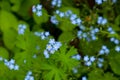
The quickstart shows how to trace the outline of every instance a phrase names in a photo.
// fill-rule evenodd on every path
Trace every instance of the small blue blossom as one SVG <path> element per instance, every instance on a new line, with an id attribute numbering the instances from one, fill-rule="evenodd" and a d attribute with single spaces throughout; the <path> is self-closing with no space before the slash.
<path id="1" fill-rule="evenodd" d="M 91 66 L 92 62 L 90 61 L 86 61 L 88 62 L 85 62 L 86 67 L 87 66 Z"/>
<path id="2" fill-rule="evenodd" d="M 78 54 L 71 57 L 74 59 L 79 60 L 81 59 L 81 56 Z"/>
<path id="3" fill-rule="evenodd" d="M 37 58 L 37 55 L 35 54 L 34 53 L 33 58 Z"/>
<path id="4" fill-rule="evenodd" d="M 108 46 L 103 45 L 100 51 L 99 52 L 100 55 L 107 54 L 110 52 L 108 48 L 106 47 Z"/>
<path id="5" fill-rule="evenodd" d="M 56 6 L 57 7 L 61 7 L 62 1 L 63 0 L 52 0 L 51 4 L 53 8 L 54 7 Z"/>
<path id="6" fill-rule="evenodd" d="M 57 19 L 56 20 L 56 16 L 51 16 L 50 20 L 53 24 L 57 25 L 59 23 Z"/>
<path id="7" fill-rule="evenodd" d="M 97 66 L 100 68 L 104 67 L 103 66 L 104 59 L 102 58 L 98 58 Z"/>
<path id="8" fill-rule="evenodd" d="M 93 56 L 91 56 L 90 59 L 91 62 L 94 62 L 95 61 L 95 57 Z"/>
<path id="9" fill-rule="evenodd" d="M 61 18 L 65 16 L 66 15 L 62 12 L 60 12 L 59 15 Z"/>
<path id="10" fill-rule="evenodd" d="M 119 44 L 119 40 L 117 39 L 115 39 L 114 42 L 115 44 Z"/>
<path id="11" fill-rule="evenodd" d="M 89 61 L 89 57 L 88 56 L 84 56 L 84 61 Z"/>
<path id="12" fill-rule="evenodd" d="M 34 80 L 34 76 L 33 78 L 32 73 L 31 71 L 28 71 L 27 75 L 26 75 L 24 80 Z"/>
<path id="13" fill-rule="evenodd" d="M 16 63 L 15 65 L 15 61 L 16 60 L 12 59 L 9 61 L 5 59 L 4 62 L 5 65 L 11 70 L 19 70 L 19 67 Z"/>
<path id="14" fill-rule="evenodd" d="M 50 54 L 49 56 L 49 53 L 54 54 L 54 52 L 58 50 L 62 45 L 61 42 L 54 41 L 56 40 L 54 39 L 50 39 L 47 45 L 46 44 L 46 49 L 44 50 L 44 54 L 46 58 L 49 58 Z"/>
<path id="15" fill-rule="evenodd" d="M 97 64 L 99 68 L 102 68 L 103 66 L 103 64 L 99 62 Z"/>
<path id="16" fill-rule="evenodd" d="M 113 27 L 108 27 L 107 31 L 111 34 L 115 34 L 115 31 L 111 28 Z"/>
<path id="17" fill-rule="evenodd" d="M 86 76 L 84 76 L 83 75 L 82 80 L 88 80 Z"/>
<path id="18" fill-rule="evenodd" d="M 112 38 L 111 36 L 110 41 L 117 45 L 118 43 L 119 45 L 120 41 L 117 39 L 113 37 Z"/>
<path id="19" fill-rule="evenodd" d="M 46 37 L 47 39 L 50 34 L 49 32 L 34 32 L 34 36 L 35 35 L 39 37 L 41 37 L 42 40 L 46 39 Z"/>
<path id="20" fill-rule="evenodd" d="M 101 16 L 99 16 L 98 19 L 97 23 L 103 25 L 105 25 L 107 23 L 107 19 L 106 19 Z"/>
<path id="21" fill-rule="evenodd" d="M 96 60 L 94 56 L 88 57 L 88 55 L 87 55 L 85 56 L 84 56 L 83 60 L 85 61 L 85 65 L 89 67 L 90 65 L 91 67 L 92 63 Z"/>
<path id="22" fill-rule="evenodd" d="M 14 70 L 19 70 L 19 66 L 17 64 L 14 66 Z"/>
<path id="23" fill-rule="evenodd" d="M 47 50 L 44 50 L 44 54 L 45 58 L 49 58 L 50 55 L 49 54 Z"/>
<path id="24" fill-rule="evenodd" d="M 19 24 L 18 27 L 18 34 L 19 34 L 23 35 L 25 31 L 26 27 L 27 28 L 25 24 Z"/>
<path id="25" fill-rule="evenodd" d="M 74 74 L 78 73 L 78 69 L 77 68 L 73 68 L 72 70 Z"/>
<path id="26" fill-rule="evenodd" d="M 68 17 L 70 17 L 72 15 L 72 11 L 70 10 L 69 10 L 65 12 L 65 16 Z"/>
<path id="27" fill-rule="evenodd" d="M 58 10 L 56 10 L 55 13 L 58 14 L 61 12 Z"/>
<path id="28" fill-rule="evenodd" d="M 4 58 L 0 57 L 0 61 L 3 61 L 3 59 Z"/>
<path id="29" fill-rule="evenodd" d="M 120 46 L 116 46 L 115 49 L 115 51 L 120 52 Z"/>
<path id="30" fill-rule="evenodd" d="M 35 13 L 38 17 L 42 16 L 42 5 L 38 4 L 35 6 L 34 4 L 32 7 L 32 12 Z"/>
<path id="31" fill-rule="evenodd" d="M 102 0 L 95 0 L 95 2 L 99 5 L 103 3 Z"/>
<path id="32" fill-rule="evenodd" d="M 28 61 L 25 60 L 22 62 L 26 63 Z"/>
<path id="33" fill-rule="evenodd" d="M 116 0 L 112 0 L 112 3 L 116 3 L 118 1 Z"/>

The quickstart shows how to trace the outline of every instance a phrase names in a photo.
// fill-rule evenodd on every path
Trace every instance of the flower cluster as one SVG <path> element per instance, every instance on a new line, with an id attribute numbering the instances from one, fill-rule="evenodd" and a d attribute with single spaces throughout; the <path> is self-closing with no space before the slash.
<path id="1" fill-rule="evenodd" d="M 51 16 L 50 20 L 53 24 L 57 25 L 59 23 L 57 19 L 56 20 L 56 16 Z"/>
<path id="2" fill-rule="evenodd" d="M 105 25 L 107 23 L 107 19 L 102 17 L 103 16 L 99 16 L 97 22 L 98 24 Z"/>
<path id="3" fill-rule="evenodd" d="M 15 61 L 16 60 L 12 59 L 9 61 L 5 59 L 4 60 L 4 64 L 11 70 L 19 70 L 19 67 L 16 63 L 15 65 Z"/>
<path id="4" fill-rule="evenodd" d="M 82 80 L 88 80 L 86 76 L 84 76 L 83 75 Z"/>
<path id="5" fill-rule="evenodd" d="M 34 4 L 32 7 L 32 12 L 35 13 L 38 17 L 42 16 L 42 5 L 38 4 L 35 6 Z"/>
<path id="6" fill-rule="evenodd" d="M 115 44 L 119 44 L 119 40 L 113 37 L 111 37 L 110 40 L 112 42 Z"/>
<path id="7" fill-rule="evenodd" d="M 109 50 L 107 47 L 108 46 L 103 45 L 100 51 L 99 50 L 99 55 L 109 54 L 110 51 Z"/>
<path id="8" fill-rule="evenodd" d="M 97 22 L 97 23 L 101 25 L 105 25 L 107 23 L 107 19 L 102 17 L 103 16 L 99 16 Z"/>
<path id="9" fill-rule="evenodd" d="M 116 46 L 115 49 L 115 51 L 120 52 L 120 46 Z"/>
<path id="10" fill-rule="evenodd" d="M 83 38 L 87 40 L 87 41 L 96 40 L 97 38 L 96 34 L 99 32 L 99 29 L 97 28 L 90 27 L 90 31 L 86 32 L 84 32 L 81 30 L 78 31 L 77 35 L 79 39 L 82 39 Z M 85 30 L 85 28 L 81 26 L 81 28 Z"/>
<path id="11" fill-rule="evenodd" d="M 50 34 L 49 32 L 34 32 L 35 35 L 39 37 L 41 37 L 42 40 L 46 39 L 46 37 L 47 39 Z"/>
<path id="12" fill-rule="evenodd" d="M 66 12 L 62 12 L 58 10 L 57 9 L 55 13 L 58 15 L 58 16 L 62 18 L 63 17 L 68 18 L 71 22 L 72 24 L 80 26 L 78 25 L 81 25 L 82 20 L 79 18 L 78 18 L 76 14 L 73 14 L 71 10 L 67 10 Z"/>
<path id="13" fill-rule="evenodd" d="M 55 41 L 55 39 L 50 39 L 47 45 L 46 44 L 46 49 L 44 50 L 44 54 L 46 58 L 49 58 L 49 53 L 54 54 L 54 52 L 58 50 L 62 45 L 60 42 Z"/>
<path id="14" fill-rule="evenodd" d="M 34 77 L 32 76 L 32 72 L 30 71 L 29 70 L 24 80 L 34 80 Z"/>
<path id="15" fill-rule="evenodd" d="M 101 4 L 106 1 L 108 0 L 95 0 L 96 3 L 100 5 Z"/>
<path id="16" fill-rule="evenodd" d="M 100 68 L 104 67 L 103 66 L 104 59 L 102 58 L 98 58 L 97 66 Z"/>
<path id="17" fill-rule="evenodd" d="M 95 0 L 95 2 L 99 5 L 108 0 Z M 112 0 L 112 3 L 116 3 L 118 1 L 116 0 Z"/>
<path id="18" fill-rule="evenodd" d="M 72 58 L 78 60 L 82 59 L 80 58 L 82 57 L 78 54 L 74 55 L 73 54 Z"/>
<path id="19" fill-rule="evenodd" d="M 94 56 L 89 57 L 87 54 L 86 57 L 85 55 L 83 60 L 85 61 L 85 65 L 87 66 L 91 66 L 92 64 L 96 59 Z"/>
<path id="20" fill-rule="evenodd" d="M 111 34 L 115 34 L 115 31 L 111 28 L 113 27 L 108 27 L 107 31 Z"/>
<path id="21" fill-rule="evenodd" d="M 23 35 L 25 31 L 26 27 L 27 28 L 25 24 L 19 24 L 18 27 L 18 34 L 22 34 Z"/>
<path id="22" fill-rule="evenodd" d="M 62 3 L 62 0 L 52 0 L 51 3 L 52 7 L 61 7 Z"/>

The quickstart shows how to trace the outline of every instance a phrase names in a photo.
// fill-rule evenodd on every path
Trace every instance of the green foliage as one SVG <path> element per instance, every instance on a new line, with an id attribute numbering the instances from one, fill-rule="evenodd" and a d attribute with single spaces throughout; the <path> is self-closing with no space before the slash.
<path id="1" fill-rule="evenodd" d="M 114 3 L 113 0 L 104 0 L 100 3 L 96 2 L 99 0 L 56 0 L 57 3 L 52 0 L 0 0 L 0 80 L 119 80 L 120 78 L 120 47 L 120 16 L 119 5 L 120 1 L 116 0 Z"/>

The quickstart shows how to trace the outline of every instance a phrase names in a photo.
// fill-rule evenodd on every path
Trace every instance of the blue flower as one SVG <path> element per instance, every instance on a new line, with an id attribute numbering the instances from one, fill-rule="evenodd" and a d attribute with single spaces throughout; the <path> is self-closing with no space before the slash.
<path id="1" fill-rule="evenodd" d="M 84 56 L 84 61 L 89 61 L 89 57 L 88 56 Z"/>
<path id="2" fill-rule="evenodd" d="M 5 65 L 11 70 L 19 70 L 19 67 L 16 63 L 15 65 L 15 61 L 16 60 L 12 59 L 9 61 L 5 59 L 4 62 Z"/>
<path id="3" fill-rule="evenodd" d="M 93 56 L 91 56 L 90 59 L 91 62 L 94 62 L 95 61 L 95 57 Z"/>
<path id="4" fill-rule="evenodd" d="M 78 69 L 77 68 L 73 68 L 72 70 L 74 74 L 77 73 L 78 73 Z"/>
<path id="5" fill-rule="evenodd" d="M 110 52 L 108 48 L 106 47 L 108 46 L 103 45 L 100 51 L 99 52 L 100 55 L 107 54 Z"/>
<path id="6" fill-rule="evenodd" d="M 42 5 L 38 4 L 35 6 L 34 4 L 32 7 L 32 12 L 35 13 L 38 17 L 42 16 Z"/>
<path id="7" fill-rule="evenodd" d="M 101 16 L 99 16 L 98 19 L 97 23 L 103 25 L 105 25 L 107 23 L 107 19 L 106 19 Z"/>
<path id="8" fill-rule="evenodd" d="M 116 46 L 115 49 L 115 51 L 120 52 L 120 46 Z"/>
<path id="9" fill-rule="evenodd" d="M 39 37 L 41 37 L 42 40 L 46 39 L 46 37 L 47 39 L 50 34 L 49 32 L 34 32 L 34 36 L 35 35 Z"/>
<path id="10" fill-rule="evenodd" d="M 88 77 L 84 76 L 83 75 L 82 80 L 87 80 L 87 78 Z"/>
<path id="11" fill-rule="evenodd" d="M 73 55 L 72 58 L 78 60 L 82 59 L 81 58 L 81 57 L 78 53 L 77 55 Z"/>
<path id="12" fill-rule="evenodd" d="M 113 27 L 108 27 L 107 31 L 111 34 L 115 34 L 115 31 L 111 28 Z"/>
<path id="13" fill-rule="evenodd" d="M 85 62 L 86 67 L 87 66 L 91 66 L 92 62 L 90 61 L 86 61 L 88 62 Z"/>
<path id="14" fill-rule="evenodd" d="M 50 20 L 52 23 L 57 25 L 59 23 L 57 19 L 56 20 L 56 16 L 51 16 Z"/>
<path id="15" fill-rule="evenodd" d="M 44 54 L 45 58 L 49 58 L 50 55 L 49 54 L 47 50 L 44 50 Z"/>
<path id="16" fill-rule="evenodd" d="M 54 52 L 58 50 L 62 45 L 61 42 L 54 41 L 56 40 L 54 39 L 50 39 L 47 45 L 46 44 L 46 49 L 44 50 L 44 54 L 46 58 L 49 58 L 49 53 L 54 54 Z"/>
<path id="17" fill-rule="evenodd" d="M 98 58 L 97 66 L 100 68 L 104 67 L 103 66 L 104 59 L 102 58 Z"/>
<path id="18" fill-rule="evenodd" d="M 97 64 L 99 68 L 102 68 L 103 66 L 103 64 L 99 62 Z"/>
<path id="19" fill-rule="evenodd" d="M 59 15 L 61 18 L 65 16 L 66 15 L 62 12 L 60 12 Z"/>
<path id="20" fill-rule="evenodd" d="M 23 35 L 25 31 L 26 27 L 27 28 L 25 24 L 19 24 L 18 27 L 18 34 L 19 34 Z"/>
<path id="21" fill-rule="evenodd" d="M 0 57 L 0 61 L 4 60 L 2 59 L 4 58 Z"/>
<path id="22" fill-rule="evenodd" d="M 57 7 L 61 7 L 62 1 L 60 0 L 52 0 L 51 4 L 54 8 L 56 6 Z"/>
<path id="23" fill-rule="evenodd" d="M 102 0 L 95 0 L 95 1 L 98 5 L 102 4 Z"/>
<path id="24" fill-rule="evenodd" d="M 31 71 L 28 71 L 27 75 L 26 75 L 24 80 L 34 80 L 34 76 L 33 78 L 32 73 Z"/>
<path id="25" fill-rule="evenodd" d="M 42 11 L 37 11 L 36 15 L 38 16 L 42 16 Z"/>
<path id="26" fill-rule="evenodd" d="M 119 40 L 113 37 L 109 39 L 111 40 L 110 41 L 115 43 L 113 44 L 119 44 Z"/>
<path id="27" fill-rule="evenodd" d="M 116 0 L 112 0 L 113 3 L 116 3 L 118 1 Z"/>

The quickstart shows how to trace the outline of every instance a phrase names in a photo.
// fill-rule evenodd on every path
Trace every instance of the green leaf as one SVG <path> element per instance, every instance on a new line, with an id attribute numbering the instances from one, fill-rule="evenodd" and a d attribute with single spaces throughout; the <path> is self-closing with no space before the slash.
<path id="1" fill-rule="evenodd" d="M 88 42 L 84 40 L 80 40 L 80 43 L 83 43 L 78 45 L 80 46 L 80 49 L 84 55 L 95 55 L 97 52 L 98 54 L 98 52 L 101 48 L 101 47 L 103 44 L 103 42 L 99 39 L 95 41 L 92 41 Z M 97 45 L 96 46 L 96 44 L 97 44 Z M 86 51 L 87 51 L 87 52 L 86 53 Z"/>
<path id="2" fill-rule="evenodd" d="M 4 32 L 3 36 L 3 40 L 5 45 L 8 49 L 13 49 L 15 47 L 16 35 L 17 37 L 16 31 L 12 29 L 8 29 L 7 31 L 7 28 Z"/>
<path id="3" fill-rule="evenodd" d="M 1 29 L 3 32 L 7 29 L 14 28 L 12 29 L 16 29 L 16 28 L 18 24 L 18 22 L 15 16 L 11 13 L 7 11 L 2 10 L 0 13 L 0 25 Z"/>
<path id="4" fill-rule="evenodd" d="M 53 64 L 47 64 L 43 63 L 45 64 L 41 65 L 41 69 L 44 70 L 45 70 L 45 71 L 43 76 L 44 80 L 66 80 L 66 76 L 64 75 L 67 75 L 63 72 L 64 71 L 58 68 Z"/>
<path id="5" fill-rule="evenodd" d="M 104 80 L 118 80 L 115 76 L 114 78 L 114 74 L 107 72 L 109 73 L 105 73 L 104 76 Z"/>
<path id="6" fill-rule="evenodd" d="M 16 12 L 17 11 L 19 10 L 21 3 L 23 0 L 11 0 L 9 1 L 13 4 L 12 9 L 12 10 Z"/>
<path id="7" fill-rule="evenodd" d="M 60 25 L 61 26 L 59 26 L 62 31 L 73 31 L 71 30 L 75 29 L 76 25 L 74 25 L 67 19 L 63 19 L 63 20 Z"/>
<path id="8" fill-rule="evenodd" d="M 115 20 L 115 23 L 118 27 L 120 24 L 120 16 L 119 14 Z"/>
<path id="9" fill-rule="evenodd" d="M 0 1 L 0 8 L 4 10 L 9 11 L 11 10 L 11 7 L 9 2 L 5 0 L 1 0 L 3 1 Z"/>
<path id="10" fill-rule="evenodd" d="M 115 51 L 113 52 L 109 55 L 109 63 L 114 73 L 120 75 L 120 68 L 119 70 L 120 64 L 120 59 L 119 61 L 120 57 L 120 54 L 119 53 L 115 53 Z"/>
<path id="11" fill-rule="evenodd" d="M 92 71 L 88 74 L 88 80 L 103 80 L 104 79 L 103 76 L 103 71 L 99 69 L 96 69 Z"/>
<path id="12" fill-rule="evenodd" d="M 56 62 L 62 64 L 60 66 L 63 70 L 67 71 L 71 71 L 74 67 L 78 66 L 79 62 L 80 61 L 70 58 L 74 55 L 77 54 L 77 50 L 73 47 L 71 47 L 68 51 L 67 45 L 63 45 L 60 49 L 61 50 L 52 55 L 52 58 L 55 59 Z M 56 56 L 57 56 L 57 57 L 56 58 Z"/>
<path id="13" fill-rule="evenodd" d="M 8 59 L 9 55 L 8 51 L 4 48 L 2 47 L 0 47 L 0 57 L 7 59 Z"/>
<path id="14" fill-rule="evenodd" d="M 7 80 L 8 76 L 9 74 L 10 76 L 9 71 L 8 67 L 4 65 L 5 64 L 0 62 L 0 79 L 5 80 Z M 6 73 L 6 72 L 7 72 L 8 73 Z M 6 75 L 6 78 L 5 76 Z"/>
<path id="15" fill-rule="evenodd" d="M 62 43 L 67 42 L 68 42 L 75 38 L 75 37 L 72 32 L 64 32 L 60 35 L 59 40 L 59 41 L 64 42 Z"/>

